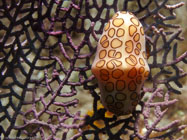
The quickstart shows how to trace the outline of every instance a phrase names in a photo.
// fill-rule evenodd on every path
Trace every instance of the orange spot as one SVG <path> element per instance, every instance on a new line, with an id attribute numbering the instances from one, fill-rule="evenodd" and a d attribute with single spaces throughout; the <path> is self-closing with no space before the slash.
<path id="1" fill-rule="evenodd" d="M 130 25 L 129 28 L 129 35 L 132 36 L 134 35 L 137 30 L 137 29 L 134 25 Z"/>
<path id="2" fill-rule="evenodd" d="M 131 91 L 135 91 L 137 87 L 135 82 L 133 81 L 134 80 L 130 81 L 128 85 L 128 89 Z"/>
<path id="3" fill-rule="evenodd" d="M 112 118 L 114 115 L 112 112 L 106 111 L 105 114 L 105 118 Z"/>
<path id="4" fill-rule="evenodd" d="M 141 52 L 141 44 L 139 43 L 138 42 L 136 46 Z"/>
<path id="5" fill-rule="evenodd" d="M 99 54 L 99 58 L 102 59 L 106 56 L 107 52 L 106 50 L 101 50 Z"/>
<path id="6" fill-rule="evenodd" d="M 134 52 L 135 52 L 136 55 L 139 55 L 140 53 L 139 49 L 135 48 Z"/>
<path id="7" fill-rule="evenodd" d="M 108 55 L 109 57 L 118 59 L 121 58 L 122 54 L 119 52 L 116 53 L 116 50 L 109 50 Z"/>
<path id="8" fill-rule="evenodd" d="M 127 12 L 131 15 L 135 15 L 131 12 Z"/>
<path id="9" fill-rule="evenodd" d="M 110 28 L 112 29 L 109 29 L 108 34 L 108 36 L 112 38 L 113 37 L 115 33 L 115 29 L 114 28 Z"/>
<path id="10" fill-rule="evenodd" d="M 128 13 L 126 11 L 122 11 L 119 13 L 126 14 Z"/>
<path id="11" fill-rule="evenodd" d="M 122 43 L 122 41 L 121 41 L 117 38 L 113 39 L 111 42 L 111 46 L 112 48 L 116 48 L 121 47 Z"/>
<path id="12" fill-rule="evenodd" d="M 130 96 L 131 100 L 133 100 L 137 99 L 138 96 L 136 92 L 133 92 Z"/>
<path id="13" fill-rule="evenodd" d="M 121 58 L 122 54 L 119 52 L 117 52 L 115 56 L 116 60 L 117 59 Z"/>
<path id="14" fill-rule="evenodd" d="M 110 25 L 110 20 L 105 27 L 104 30 L 107 31 L 109 29 Z"/>
<path id="15" fill-rule="evenodd" d="M 107 81 L 109 79 L 109 75 L 100 75 L 100 76 L 103 81 Z"/>
<path id="16" fill-rule="evenodd" d="M 130 55 L 130 56 L 125 59 L 125 60 L 129 65 L 134 66 L 137 64 L 137 60 L 135 56 L 134 55 Z"/>
<path id="17" fill-rule="evenodd" d="M 89 117 L 93 116 L 94 112 L 93 110 L 88 110 L 87 115 L 91 116 Z"/>
<path id="18" fill-rule="evenodd" d="M 114 60 L 114 64 L 118 67 L 122 65 L 122 62 L 117 60 Z"/>
<path id="19" fill-rule="evenodd" d="M 124 74 L 122 70 L 118 69 L 117 69 L 113 71 L 112 74 L 113 78 L 118 79 Z"/>
<path id="20" fill-rule="evenodd" d="M 122 65 L 122 62 L 114 59 L 112 60 L 111 60 L 106 64 L 108 69 L 114 69 L 115 65 L 118 67 Z"/>
<path id="21" fill-rule="evenodd" d="M 116 89 L 119 91 L 121 91 L 125 89 L 125 81 L 121 80 L 118 80 L 116 83 Z"/>
<path id="22" fill-rule="evenodd" d="M 139 21 L 134 17 L 130 19 L 132 20 L 131 21 L 134 25 L 139 26 Z"/>
<path id="23" fill-rule="evenodd" d="M 112 95 L 108 95 L 105 99 L 105 101 L 107 104 L 111 104 L 114 103 L 114 99 Z"/>
<path id="24" fill-rule="evenodd" d="M 143 59 L 141 58 L 139 58 L 139 61 L 141 65 L 145 66 L 145 63 Z"/>
<path id="25" fill-rule="evenodd" d="M 142 76 L 138 76 L 136 79 L 136 82 L 139 84 L 143 83 L 142 82 Z"/>
<path id="26" fill-rule="evenodd" d="M 109 72 L 107 71 L 108 70 L 102 69 L 100 71 L 100 76 L 102 80 L 107 81 L 109 78 Z"/>
<path id="27" fill-rule="evenodd" d="M 110 60 L 107 64 L 107 68 L 110 69 L 114 69 L 115 65 L 116 66 L 118 67 L 122 65 L 122 62 L 114 59 Z"/>
<path id="28" fill-rule="evenodd" d="M 138 32 L 133 38 L 135 42 L 136 42 L 140 40 L 140 34 Z"/>
<path id="29" fill-rule="evenodd" d="M 125 44 L 127 47 L 125 49 L 127 53 L 131 53 L 133 50 L 133 43 L 130 39 L 129 41 L 126 41 Z"/>
<path id="30" fill-rule="evenodd" d="M 92 123 L 97 127 L 101 129 L 105 127 L 104 121 L 102 120 L 97 120 Z"/>
<path id="31" fill-rule="evenodd" d="M 123 101 L 127 99 L 125 98 L 127 98 L 125 94 L 121 93 L 116 93 L 115 96 L 116 100 Z"/>
<path id="32" fill-rule="evenodd" d="M 125 34 L 125 30 L 121 28 L 120 27 L 117 31 L 117 34 L 115 34 L 119 37 L 123 36 Z"/>
<path id="33" fill-rule="evenodd" d="M 105 41 L 102 45 L 102 47 L 107 48 L 109 45 L 109 41 Z"/>
<path id="34" fill-rule="evenodd" d="M 116 50 L 109 50 L 108 55 L 108 56 L 113 58 L 114 56 L 114 52 L 115 54 Z"/>
<path id="35" fill-rule="evenodd" d="M 111 82 L 107 82 L 105 86 L 105 90 L 108 92 L 110 92 L 114 90 L 114 84 Z"/>
<path id="36" fill-rule="evenodd" d="M 107 40 L 107 36 L 105 35 L 101 37 L 100 44 L 104 43 L 103 42 Z"/>
<path id="37" fill-rule="evenodd" d="M 104 66 L 105 62 L 105 60 L 99 60 L 101 61 L 97 62 L 96 67 L 100 68 Z"/>
<path id="38" fill-rule="evenodd" d="M 111 60 L 106 64 L 108 69 L 114 69 L 115 65 L 111 62 L 113 61 Z"/>
<path id="39" fill-rule="evenodd" d="M 109 73 L 106 69 L 102 69 L 101 68 L 100 73 L 105 75 L 109 75 Z"/>
<path id="40" fill-rule="evenodd" d="M 144 31 L 142 26 L 140 29 L 141 34 L 144 35 Z"/>
<path id="41" fill-rule="evenodd" d="M 98 107 L 97 105 L 97 110 L 105 108 L 104 107 L 99 101 Z"/>
<path id="42" fill-rule="evenodd" d="M 128 77 L 133 79 L 134 78 L 136 77 L 137 73 L 137 71 L 135 67 L 133 67 L 128 73 Z"/>
<path id="43" fill-rule="evenodd" d="M 139 74 L 141 74 L 145 71 L 144 67 L 140 67 L 139 70 Z"/>
<path id="44" fill-rule="evenodd" d="M 117 27 L 121 26 L 124 22 L 125 21 L 121 18 L 117 18 L 113 20 L 113 25 Z"/>

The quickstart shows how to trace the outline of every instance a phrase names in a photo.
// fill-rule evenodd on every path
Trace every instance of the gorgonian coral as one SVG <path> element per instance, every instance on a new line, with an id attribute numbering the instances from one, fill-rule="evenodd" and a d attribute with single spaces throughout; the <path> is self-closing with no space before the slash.
<path id="1" fill-rule="evenodd" d="M 172 93 L 180 93 L 179 88 L 183 87 L 179 79 L 187 75 L 185 71 L 178 66 L 178 62 L 186 64 L 187 51 L 180 55 L 176 52 L 179 50 L 178 41 L 184 40 L 180 35 L 182 31 L 179 25 L 171 23 L 176 17 L 174 10 L 185 4 L 182 1 L 171 5 L 168 0 L 147 0 L 143 2 L 139 0 L 119 0 L 113 1 L 105 0 L 101 1 L 97 0 L 22 0 L 11 0 L 13 1 L 2 0 L 0 3 L 0 67 L 1 74 L 0 79 L 0 133 L 2 139 L 64 139 L 96 139 L 142 139 L 140 140 L 177 139 L 174 135 L 186 127 L 185 125 L 180 125 L 177 120 L 169 123 L 164 126 L 158 126 L 169 106 L 175 103 L 177 99 L 169 99 Z M 141 90 L 143 98 L 136 110 L 132 115 L 118 118 L 105 110 L 99 103 L 100 98 L 99 94 L 98 85 L 90 70 L 96 50 L 97 43 L 105 24 L 118 10 L 123 10 L 131 12 L 138 17 L 144 28 L 146 37 L 146 44 L 150 51 L 150 56 L 148 62 L 151 69 L 151 72 L 143 89 Z M 86 106 L 93 105 L 93 111 L 88 111 Z M 84 112 L 87 112 L 86 117 Z M 177 138 L 182 140 L 182 137 Z"/>

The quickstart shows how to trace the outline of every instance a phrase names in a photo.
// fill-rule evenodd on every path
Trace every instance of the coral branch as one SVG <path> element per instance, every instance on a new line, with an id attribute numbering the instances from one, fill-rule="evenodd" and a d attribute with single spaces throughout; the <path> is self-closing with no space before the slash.
<path id="1" fill-rule="evenodd" d="M 185 39 L 181 37 L 182 31 L 179 25 L 173 21 L 181 15 L 176 15 L 175 11 L 186 3 L 176 1 L 174 5 L 168 0 L 105 0 L 101 1 L 95 0 L 13 0 L 1 0 L 0 3 L 0 94 L 0 139 L 14 140 L 19 139 L 64 140 L 91 139 L 98 140 L 102 139 L 115 140 L 129 139 L 132 140 L 150 140 L 175 139 L 180 140 L 184 139 L 180 132 L 187 127 L 186 125 L 181 125 L 180 118 L 171 121 L 163 126 L 162 122 L 169 111 L 171 105 L 178 104 L 177 99 L 170 99 L 172 93 L 180 94 L 182 91 L 183 83 L 181 79 L 187 75 L 183 64 L 187 64 L 187 52 L 183 50 L 179 42 Z M 141 91 L 141 95 L 142 99 L 133 113 L 128 116 L 122 116 L 118 117 L 105 109 L 100 102 L 100 91 L 96 80 L 90 69 L 92 65 L 100 35 L 103 31 L 105 25 L 115 12 L 120 11 L 130 11 L 138 17 L 144 28 L 146 40 L 146 46 L 150 51 L 148 60 L 151 71 L 146 82 Z M 93 107 L 92 111 L 89 107 Z"/>

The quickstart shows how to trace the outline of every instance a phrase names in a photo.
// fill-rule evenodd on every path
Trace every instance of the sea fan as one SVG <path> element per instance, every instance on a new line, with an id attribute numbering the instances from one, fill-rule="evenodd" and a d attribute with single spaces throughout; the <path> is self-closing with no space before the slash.
<path id="1" fill-rule="evenodd" d="M 180 26 L 172 22 L 176 18 L 175 9 L 179 8 L 185 4 L 182 2 L 177 2 L 173 4 L 168 0 L 147 0 L 143 1 L 139 0 L 75 0 L 0 0 L 0 70 L 1 74 L 0 79 L 0 135 L 1 139 L 13 140 L 18 139 L 29 139 L 68 140 L 81 139 L 85 140 L 89 139 L 99 140 L 104 139 L 115 140 L 126 139 L 139 140 L 184 139 L 180 131 L 187 126 L 179 124 L 178 119 L 171 122 L 165 122 L 165 126 L 159 125 L 170 105 L 176 103 L 177 99 L 170 99 L 171 95 L 177 94 L 181 93 L 180 89 L 183 84 L 179 80 L 187 75 L 183 68 L 178 67 L 178 63 L 186 64 L 187 51 L 180 54 L 176 51 L 181 49 L 178 45 L 178 41 L 182 41 Z M 132 114 L 128 116 L 117 117 L 109 112 L 101 106 L 99 91 L 97 82 L 91 71 L 91 67 L 96 50 L 98 40 L 103 30 L 105 24 L 118 10 L 131 12 L 138 17 L 144 28 L 146 36 L 146 44 L 150 51 L 150 56 L 148 61 L 151 72 L 141 91 L 142 95 L 142 99 L 140 103 Z"/>

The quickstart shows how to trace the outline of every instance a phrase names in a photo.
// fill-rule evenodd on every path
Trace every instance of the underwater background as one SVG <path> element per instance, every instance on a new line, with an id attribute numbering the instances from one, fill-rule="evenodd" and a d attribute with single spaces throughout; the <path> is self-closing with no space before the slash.
<path id="1" fill-rule="evenodd" d="M 126 139 L 135 140 L 174 140 L 172 139 L 180 140 L 187 139 L 187 107 L 186 103 L 187 97 L 187 82 L 186 78 L 187 70 L 187 21 L 187 9 L 186 0 L 147 0 L 143 1 L 139 0 L 72 0 L 1 0 L 0 3 L 0 108 L 0 139 L 14 140 L 17 139 L 50 140 L 54 139 L 75 140 L 106 140 Z M 91 71 L 91 68 L 95 55 L 97 44 L 106 23 L 113 16 L 115 12 L 123 10 L 129 11 L 138 17 L 144 28 L 146 36 L 146 44 L 149 49 L 150 54 L 148 62 L 151 72 L 141 91 L 142 97 L 141 101 L 134 112 L 132 114 L 118 117 L 106 110 L 102 105 L 100 101 L 100 92 L 97 81 Z"/>

